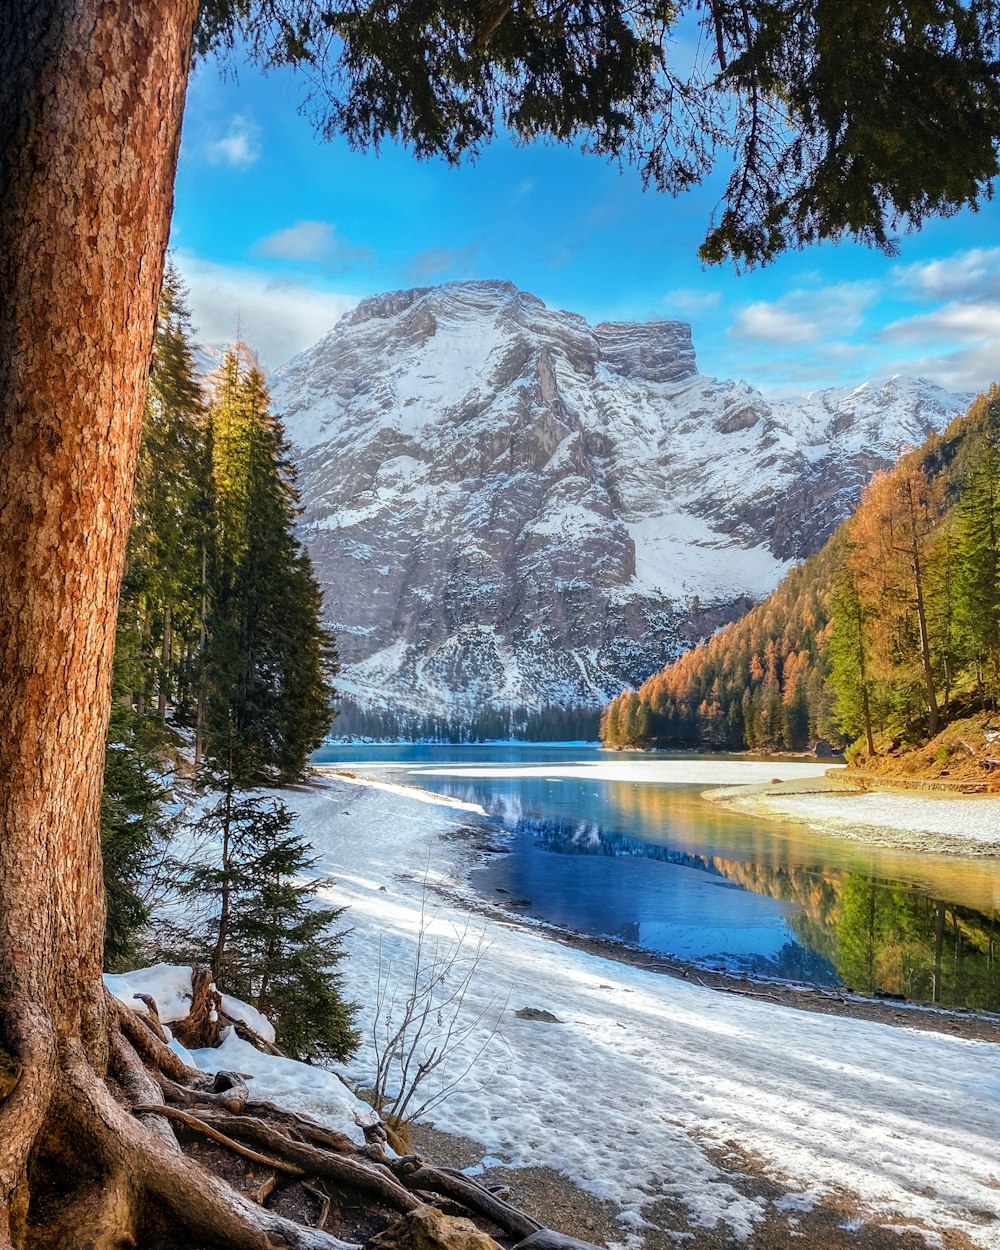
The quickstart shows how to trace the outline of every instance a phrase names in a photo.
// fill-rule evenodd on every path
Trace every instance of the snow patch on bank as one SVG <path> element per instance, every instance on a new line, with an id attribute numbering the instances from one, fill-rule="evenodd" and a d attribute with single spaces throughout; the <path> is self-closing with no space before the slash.
<path id="1" fill-rule="evenodd" d="M 967 798 L 931 793 L 917 795 L 886 792 L 818 791 L 806 794 L 771 792 L 742 795 L 739 789 L 725 789 L 706 794 L 707 798 L 763 816 L 800 822 L 819 830 L 860 841 L 883 841 L 895 846 L 938 852 L 998 855 L 1000 851 L 1000 798 L 991 796 Z"/>
<path id="2" fill-rule="evenodd" d="M 318 771 L 325 774 L 331 773 L 336 779 L 347 781 L 354 785 L 382 791 L 404 797 L 420 803 L 470 812 L 483 816 L 488 815 L 480 804 L 470 803 L 448 796 L 436 794 L 413 787 L 392 783 L 379 781 L 369 777 L 352 776 L 348 778 L 339 769 L 330 769 L 320 766 Z"/>
<path id="3" fill-rule="evenodd" d="M 219 1047 L 189 1051 L 191 1061 L 202 1071 L 213 1073 L 223 1070 L 236 1071 L 251 1076 L 249 1086 L 252 1099 L 274 1102 L 291 1111 L 309 1115 L 330 1128 L 344 1132 L 360 1145 L 364 1144 L 363 1126 L 377 1122 L 378 1118 L 367 1104 L 360 1101 L 336 1073 L 283 1057 L 267 1055 L 237 1036 L 234 1029 L 228 1029 Z"/>
<path id="4" fill-rule="evenodd" d="M 155 1002 L 159 1021 L 166 1026 L 186 1018 L 190 1012 L 193 996 L 192 967 L 160 963 L 149 967 L 117 974 L 104 973 L 104 981 L 115 997 L 129 1007 L 143 1014 L 148 1014 L 148 1007 L 137 995 L 141 994 L 151 997 Z M 275 1032 L 271 1021 L 253 1006 L 233 996 L 221 994 L 220 998 L 223 1014 L 231 1020 L 245 1025 L 267 1043 L 275 1044 Z"/>
<path id="5" fill-rule="evenodd" d="M 160 963 L 150 967 L 118 974 L 104 973 L 104 981 L 113 994 L 127 1006 L 144 1014 L 148 1014 L 145 1004 L 134 996 L 138 994 L 148 995 L 155 1000 L 159 1018 L 162 1024 L 174 1023 L 185 1018 L 189 1014 L 193 996 L 191 967 Z"/>
<path id="6" fill-rule="evenodd" d="M 222 1010 L 226 1017 L 246 1026 L 265 1042 L 273 1045 L 276 1039 L 275 1030 L 269 1019 L 257 1009 L 251 1005 L 229 995 L 220 994 Z"/>

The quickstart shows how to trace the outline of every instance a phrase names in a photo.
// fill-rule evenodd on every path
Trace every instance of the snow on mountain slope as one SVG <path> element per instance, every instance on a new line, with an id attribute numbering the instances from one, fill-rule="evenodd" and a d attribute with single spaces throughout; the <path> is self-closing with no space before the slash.
<path id="1" fill-rule="evenodd" d="M 694 640 L 772 589 L 790 562 L 814 551 L 847 513 L 870 474 L 968 405 L 970 396 L 949 394 L 928 381 L 903 378 L 771 402 L 745 382 L 713 380 L 697 372 L 689 325 L 670 321 L 592 325 L 504 282 L 470 282 L 397 292 L 366 299 L 320 341 L 276 371 L 272 388 L 303 473 L 303 532 L 322 583 L 345 665 L 339 685 L 365 703 L 390 703 L 420 712 L 447 709 L 461 717 L 484 705 L 596 704 L 625 684 L 638 682 Z"/>

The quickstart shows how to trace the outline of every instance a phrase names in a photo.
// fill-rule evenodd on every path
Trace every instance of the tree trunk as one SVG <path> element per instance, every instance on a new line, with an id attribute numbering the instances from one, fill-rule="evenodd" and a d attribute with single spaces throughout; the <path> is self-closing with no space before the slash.
<path id="1" fill-rule="evenodd" d="M 0 1250 L 111 1250 L 165 1244 L 215 1250 L 361 1250 L 249 1202 L 182 1152 L 161 1102 L 172 1082 L 204 1083 L 131 1010 L 110 998 L 101 981 L 104 914 L 99 817 L 114 635 L 144 397 L 172 200 L 172 190 L 197 0 L 0 0 L 0 1242 Z M 415 1200 L 385 1176 L 380 1190 L 405 1211 Z M 351 1168 L 367 1181 L 383 1167 L 359 1150 Z M 302 1141 L 278 1133 L 281 1150 L 302 1156 Z M 323 1153 L 310 1147 L 310 1163 L 324 1167 Z"/>
<path id="2" fill-rule="evenodd" d="M 161 651 L 161 663 L 160 686 L 158 698 L 158 714 L 162 723 L 166 723 L 166 715 L 168 700 L 168 691 L 173 651 L 172 620 L 171 606 L 167 604 L 164 609 L 163 637 Z"/>
<path id="3" fill-rule="evenodd" d="M 201 552 L 201 586 L 199 632 L 197 707 L 196 714 L 196 730 L 194 756 L 194 766 L 196 770 L 200 767 L 203 753 L 205 686 L 205 655 L 207 638 L 207 546 L 203 541 Z"/>
<path id="4" fill-rule="evenodd" d="M 912 541 L 912 566 L 918 622 L 921 661 L 928 712 L 928 735 L 931 739 L 936 736 L 939 728 L 939 715 L 932 666 L 923 590 L 923 579 L 917 539 L 914 534 Z"/>
<path id="5" fill-rule="evenodd" d="M 855 586 L 852 597 L 855 610 L 855 625 L 857 632 L 857 636 L 863 717 L 865 730 L 867 751 L 870 758 L 874 758 L 875 752 L 868 686 L 864 628 L 860 599 Z"/>
<path id="6" fill-rule="evenodd" d="M 908 552 L 913 580 L 915 603 L 917 612 L 921 663 L 928 711 L 928 735 L 931 739 L 937 735 L 939 727 L 939 713 L 935 689 L 925 605 L 923 572 L 921 554 L 920 512 L 918 502 L 914 497 L 912 477 L 908 476 L 903 483 L 906 494 L 905 504 L 908 524 Z"/>
<path id="7" fill-rule="evenodd" d="M 233 783 L 231 770 L 226 778 L 223 819 L 223 832 L 221 856 L 222 879 L 220 893 L 220 912 L 217 937 L 211 964 L 213 975 L 217 978 L 221 978 L 229 924 L 231 885 Z"/>
<path id="8" fill-rule="evenodd" d="M 0 1245 L 23 1240 L 29 1152 L 47 1112 L 63 1107 L 68 1057 L 102 1075 L 108 1059 L 109 1031 L 101 980 L 104 907 L 98 824 L 116 616 L 143 402 L 167 237 L 196 0 L 62 0 L 0 0 L 0 725 L 0 1047 L 23 1070 L 18 1084 L 0 1107 Z"/>

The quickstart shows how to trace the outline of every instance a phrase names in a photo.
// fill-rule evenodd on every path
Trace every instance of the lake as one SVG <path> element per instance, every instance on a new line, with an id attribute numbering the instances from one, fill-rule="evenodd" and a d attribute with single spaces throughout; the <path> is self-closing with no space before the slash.
<path id="1" fill-rule="evenodd" d="M 315 754 L 315 763 L 334 763 L 481 805 L 509 839 L 509 854 L 494 856 L 472 879 L 481 893 L 535 917 L 593 935 L 611 937 L 708 967 L 744 974 L 905 995 L 909 1000 L 1000 1010 L 1000 861 L 898 851 L 821 834 L 805 825 L 777 823 L 717 806 L 700 797 L 703 791 L 747 773 L 748 757 L 601 752 L 597 747 L 535 744 L 460 746 L 330 744 Z M 674 783 L 648 779 L 655 761 L 673 761 Z M 768 780 L 790 761 L 761 758 L 758 780 Z"/>

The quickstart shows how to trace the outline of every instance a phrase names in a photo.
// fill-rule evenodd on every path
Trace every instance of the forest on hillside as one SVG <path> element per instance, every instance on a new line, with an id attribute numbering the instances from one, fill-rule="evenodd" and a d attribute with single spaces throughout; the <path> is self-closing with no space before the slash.
<path id="1" fill-rule="evenodd" d="M 949 719 L 974 709 L 995 708 L 1000 697 L 1000 388 L 993 387 L 949 426 L 872 478 L 857 508 L 817 554 L 792 570 L 766 600 L 633 690 L 620 692 L 602 714 L 601 739 L 609 747 L 705 746 L 731 750 L 801 751 L 825 738 L 840 748 L 856 742 L 868 756 L 933 738 Z"/>
<path id="2" fill-rule="evenodd" d="M 596 707 L 549 705 L 534 709 L 521 706 L 484 704 L 463 714 L 450 709 L 437 713 L 408 711 L 393 705 L 360 704 L 343 693 L 338 700 L 338 713 L 332 737 L 340 741 L 413 742 L 460 744 L 516 741 L 543 742 L 594 741 L 598 735 L 600 713 Z"/>

